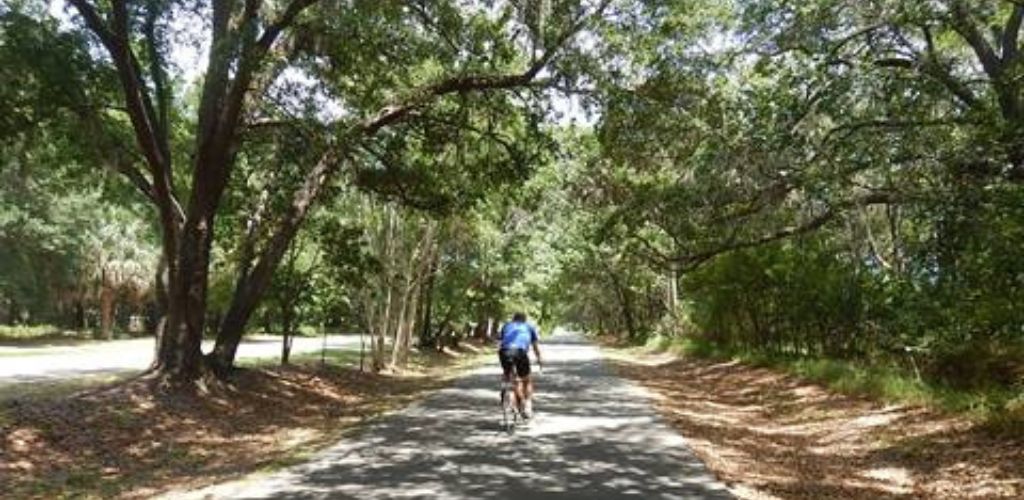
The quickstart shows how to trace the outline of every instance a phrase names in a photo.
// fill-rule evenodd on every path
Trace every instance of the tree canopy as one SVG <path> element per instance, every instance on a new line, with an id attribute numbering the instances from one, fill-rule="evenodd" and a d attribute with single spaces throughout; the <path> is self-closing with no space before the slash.
<path id="1" fill-rule="evenodd" d="M 544 325 L 567 323 L 641 340 L 655 334 L 699 336 L 713 342 L 802 356 L 826 355 L 897 364 L 921 358 L 936 377 L 987 359 L 986 377 L 1013 379 L 1024 340 L 1024 259 L 1024 114 L 1020 81 L 1023 5 L 1013 1 L 779 0 L 408 2 L 70 0 L 63 11 L 36 0 L 21 0 L 0 6 L 0 149 L 1 153 L 0 288 L 7 321 L 51 322 L 82 327 L 92 313 L 108 332 L 118 307 L 150 315 L 159 340 L 155 369 L 175 380 L 230 373 L 239 341 L 246 330 L 262 327 L 294 334 L 307 321 L 367 332 L 375 368 L 402 362 L 412 344 L 439 346 L 465 335 L 485 335 L 511 310 L 527 310 Z M 204 332 L 217 338 L 212 353 L 199 349 Z"/>

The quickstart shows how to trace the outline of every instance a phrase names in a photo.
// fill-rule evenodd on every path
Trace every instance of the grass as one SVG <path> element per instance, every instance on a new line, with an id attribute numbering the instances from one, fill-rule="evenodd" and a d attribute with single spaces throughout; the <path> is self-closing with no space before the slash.
<path id="1" fill-rule="evenodd" d="M 358 367 L 360 353 L 358 349 L 346 348 L 328 348 L 324 353 L 323 359 L 325 364 L 335 366 L 353 366 Z M 238 360 L 236 364 L 241 367 L 250 367 L 252 368 L 274 366 L 280 364 L 280 354 L 275 356 L 256 358 L 243 358 Z M 312 351 L 292 354 L 289 360 L 291 364 L 308 365 L 312 365 L 321 362 L 321 351 Z"/>
<path id="2" fill-rule="evenodd" d="M 40 352 L 40 350 L 27 348 L 29 346 L 20 346 L 15 350 L 8 350 L 0 351 L 0 359 L 5 358 L 36 356 L 43 354 L 52 354 L 56 352 L 67 352 L 69 349 L 60 348 L 59 350 L 55 346 L 52 351 L 48 348 L 45 352 Z"/>
<path id="3" fill-rule="evenodd" d="M 63 329 L 47 324 L 39 325 L 0 325 L 0 343 L 14 346 L 73 345 L 99 341 L 96 337 L 96 332 L 89 330 L 71 330 Z"/>
<path id="4" fill-rule="evenodd" d="M 964 415 L 979 422 L 995 433 L 1024 437 L 1024 387 L 1011 388 L 994 386 L 971 389 L 960 389 L 938 382 L 919 378 L 913 374 L 894 367 L 873 365 L 845 360 L 788 356 L 765 352 L 724 347 L 702 339 L 686 337 L 682 338 L 654 337 L 642 348 L 649 351 L 666 352 L 680 356 L 689 356 L 706 359 L 733 360 L 754 366 L 776 369 L 825 386 L 839 393 L 869 397 L 883 402 L 927 406 Z"/>
<path id="5" fill-rule="evenodd" d="M 61 334 L 61 330 L 51 325 L 44 324 L 42 325 L 0 325 L 0 339 L 7 340 L 17 340 L 30 339 Z"/>

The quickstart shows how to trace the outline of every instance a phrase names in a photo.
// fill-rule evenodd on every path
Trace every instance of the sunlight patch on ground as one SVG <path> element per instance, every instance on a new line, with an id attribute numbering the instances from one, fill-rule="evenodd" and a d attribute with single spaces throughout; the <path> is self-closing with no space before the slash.
<path id="1" fill-rule="evenodd" d="M 881 467 L 867 470 L 860 473 L 863 477 L 890 485 L 889 492 L 900 494 L 909 494 L 914 483 L 911 472 L 906 468 L 898 467 Z"/>

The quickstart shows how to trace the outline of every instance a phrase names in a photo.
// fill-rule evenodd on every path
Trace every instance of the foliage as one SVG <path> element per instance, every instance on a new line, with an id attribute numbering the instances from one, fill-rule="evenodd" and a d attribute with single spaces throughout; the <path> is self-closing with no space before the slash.
<path id="1" fill-rule="evenodd" d="M 1022 301 L 1021 163 L 1018 129 L 1020 122 L 1019 40 L 1024 8 L 1009 2 L 788 2 L 761 0 L 713 5 L 697 2 L 675 3 L 647 13 L 646 26 L 619 32 L 595 70 L 602 74 L 590 97 L 604 110 L 594 130 L 595 144 L 583 150 L 568 189 L 582 213 L 574 215 L 575 251 L 564 253 L 575 265 L 564 267 L 568 318 L 595 330 L 617 332 L 638 341 L 653 333 L 694 334 L 727 347 L 787 356 L 828 357 L 901 370 L 930 381 L 962 387 L 1014 387 L 1024 374 L 1019 355 L 1024 338 Z M 671 292 L 677 285 L 682 304 L 672 305 Z"/>
<path id="2" fill-rule="evenodd" d="M 126 10 L 124 2 L 75 1 L 68 19 L 51 16 L 41 1 L 24 0 L 2 9 L 1 77 L 0 294 L 7 318 L 72 324 L 82 309 L 96 310 L 116 287 L 120 304 L 135 290 L 182 335 L 162 336 L 160 357 L 188 379 L 206 365 L 226 373 L 252 315 L 295 332 L 303 321 L 281 321 L 300 309 L 305 321 L 372 333 L 376 365 L 384 364 L 383 345 L 392 345 L 392 365 L 404 357 L 412 338 L 433 347 L 469 334 L 484 335 L 513 310 L 524 310 L 547 328 L 561 321 L 639 341 L 655 335 L 698 336 L 726 348 L 755 350 L 777 356 L 830 357 L 963 387 L 1021 384 L 1024 326 L 1024 97 L 1020 82 L 1024 6 L 1002 1 L 819 0 L 522 2 L 298 2 L 248 10 L 244 4 L 159 2 Z M 195 81 L 170 59 L 189 44 L 215 44 Z M 247 20 L 176 32 L 196 12 Z M 213 329 L 218 345 L 208 358 L 198 359 L 200 336 Z M 123 284 L 103 281 L 114 267 L 133 269 Z"/>

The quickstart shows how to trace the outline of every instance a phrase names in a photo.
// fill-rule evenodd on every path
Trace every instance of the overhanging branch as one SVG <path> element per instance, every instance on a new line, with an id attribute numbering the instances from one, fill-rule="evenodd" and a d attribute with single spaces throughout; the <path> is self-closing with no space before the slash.
<path id="1" fill-rule="evenodd" d="M 432 102 L 435 98 L 449 94 L 489 90 L 509 89 L 526 86 L 532 82 L 545 67 L 547 67 L 573 36 L 579 33 L 586 25 L 587 21 L 602 14 L 610 3 L 610 0 L 603 0 L 591 14 L 582 14 L 564 31 L 556 39 L 556 43 L 550 46 L 541 57 L 536 60 L 523 72 L 516 74 L 494 75 L 467 75 L 454 77 L 416 89 L 403 100 L 380 110 L 376 115 L 362 122 L 357 128 L 363 135 L 372 136 L 380 129 L 401 120 L 415 109 Z"/>
<path id="2" fill-rule="evenodd" d="M 1024 5 L 1017 3 L 1014 7 L 1004 29 L 1002 39 L 1002 59 L 1004 64 L 1012 64 L 1017 60 L 1019 53 L 1019 41 L 1020 31 L 1024 22 Z"/>
<path id="3" fill-rule="evenodd" d="M 880 192 L 867 194 L 835 204 L 819 214 L 806 221 L 794 226 L 787 227 L 759 237 L 743 241 L 731 241 L 701 252 L 676 257 L 672 260 L 679 265 L 681 271 L 686 272 L 691 271 L 715 257 L 729 252 L 762 246 L 767 244 L 816 231 L 824 226 L 848 209 L 861 206 L 883 204 L 895 204 L 903 201 L 903 199 L 891 193 Z"/>

